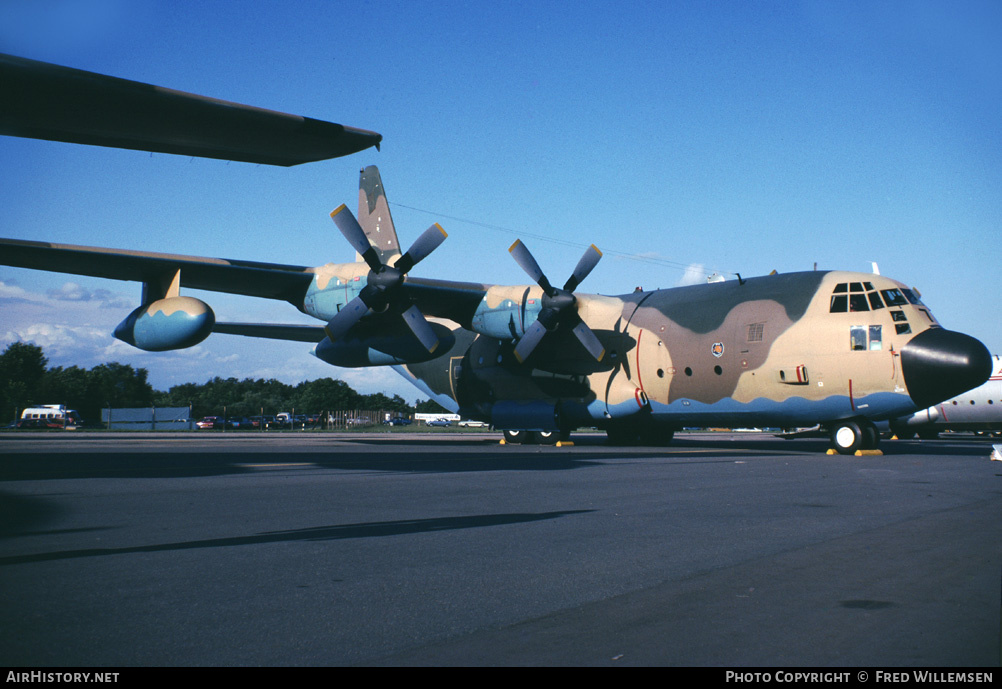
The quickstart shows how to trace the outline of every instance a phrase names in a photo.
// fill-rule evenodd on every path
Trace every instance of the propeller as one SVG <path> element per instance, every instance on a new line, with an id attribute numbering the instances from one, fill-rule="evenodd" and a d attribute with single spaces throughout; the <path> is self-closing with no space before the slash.
<path id="1" fill-rule="evenodd" d="M 598 263 L 603 254 L 593 244 L 587 249 L 562 289 L 555 288 L 549 281 L 530 252 L 519 239 L 508 249 L 516 262 L 543 290 L 542 309 L 537 319 L 526 331 L 515 347 L 514 353 L 519 362 L 523 362 L 530 356 L 545 334 L 554 330 L 561 324 L 569 325 L 573 323 L 572 332 L 596 361 L 601 361 L 605 352 L 604 347 L 590 328 L 581 320 L 576 307 L 577 299 L 572 293 Z"/>
<path id="2" fill-rule="evenodd" d="M 366 284 L 360 294 L 342 308 L 324 327 L 329 339 L 334 341 L 342 337 L 369 311 L 384 312 L 392 305 L 400 309 L 403 320 L 427 351 L 432 352 L 438 347 L 439 341 L 431 326 L 417 307 L 413 305 L 403 309 L 407 302 L 401 290 L 405 276 L 415 265 L 425 258 L 443 242 L 447 235 L 440 225 L 436 223 L 427 229 L 391 267 L 382 263 L 376 250 L 351 212 L 343 204 L 331 213 L 331 217 L 341 233 L 355 249 L 370 268 Z"/>

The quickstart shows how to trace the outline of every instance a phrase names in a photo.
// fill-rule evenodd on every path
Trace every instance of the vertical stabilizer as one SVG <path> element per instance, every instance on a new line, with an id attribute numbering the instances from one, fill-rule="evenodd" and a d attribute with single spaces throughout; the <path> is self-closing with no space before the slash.
<path id="1" fill-rule="evenodd" d="M 401 253 L 396 232 L 394 227 L 380 175 L 377 166 L 369 166 L 360 171 L 358 221 L 370 243 L 378 251 L 380 262 L 385 265 L 392 264 Z M 356 260 L 361 261 L 361 255 Z"/>

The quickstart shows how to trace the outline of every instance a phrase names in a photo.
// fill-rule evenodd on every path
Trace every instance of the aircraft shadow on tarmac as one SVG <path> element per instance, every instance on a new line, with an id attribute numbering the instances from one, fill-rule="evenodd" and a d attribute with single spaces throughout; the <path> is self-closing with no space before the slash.
<path id="1" fill-rule="evenodd" d="M 9 565 L 100 556 L 186 550 L 202 548 L 234 547 L 282 542 L 321 541 L 367 538 L 489 527 L 553 519 L 593 511 L 588 509 L 539 513 L 515 513 L 457 516 L 336 525 L 257 533 L 251 535 L 115 548 L 93 548 L 57 551 L 0 557 L 0 567 Z M 39 507 L 26 500 L 22 507 L 38 512 Z M 0 535 L 27 535 L 11 533 L 7 527 L 0 529 Z M 14 514 L 15 522 L 25 522 Z M 0 495 L 1 501 L 11 496 Z"/>

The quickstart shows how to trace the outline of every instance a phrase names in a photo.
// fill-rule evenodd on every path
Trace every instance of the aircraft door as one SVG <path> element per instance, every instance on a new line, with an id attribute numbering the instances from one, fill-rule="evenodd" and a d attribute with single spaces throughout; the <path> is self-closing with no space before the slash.
<path id="1" fill-rule="evenodd" d="M 632 353 L 631 379 L 650 401 L 664 404 L 668 403 L 670 385 L 674 371 L 664 333 L 638 328 L 631 333 L 638 341 Z"/>

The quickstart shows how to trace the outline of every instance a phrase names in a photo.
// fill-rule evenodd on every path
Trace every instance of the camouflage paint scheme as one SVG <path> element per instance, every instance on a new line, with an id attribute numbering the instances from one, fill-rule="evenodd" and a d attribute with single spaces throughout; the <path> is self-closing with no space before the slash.
<path id="1" fill-rule="evenodd" d="M 618 439 L 668 440 L 680 426 L 824 426 L 841 452 L 877 444 L 873 422 L 904 416 L 985 382 L 992 368 L 986 348 L 971 337 L 942 329 L 924 305 L 903 284 L 876 274 L 816 271 L 735 280 L 617 296 L 574 294 L 576 315 L 594 332 L 606 352 L 597 361 L 571 333 L 572 324 L 559 323 L 521 363 L 512 350 L 543 310 L 543 289 L 537 285 L 505 286 L 405 277 L 381 314 L 370 312 L 337 341 L 330 341 L 322 326 L 215 323 L 213 332 L 313 342 L 315 356 L 338 366 L 390 365 L 445 408 L 503 429 L 531 432 L 533 438 L 554 438 L 580 426 L 597 426 Z M 143 281 L 145 305 L 135 312 L 152 319 L 156 301 L 177 300 L 180 285 L 282 299 L 326 323 L 358 296 L 372 278 L 369 266 L 360 260 L 314 268 L 0 240 L 4 264 Z M 378 170 L 373 166 L 361 171 L 358 222 L 384 266 L 399 258 L 401 252 Z M 439 339 L 432 354 L 399 321 L 403 308 L 418 306 Z M 157 331 L 156 346 L 190 346 L 191 326 Z"/>

